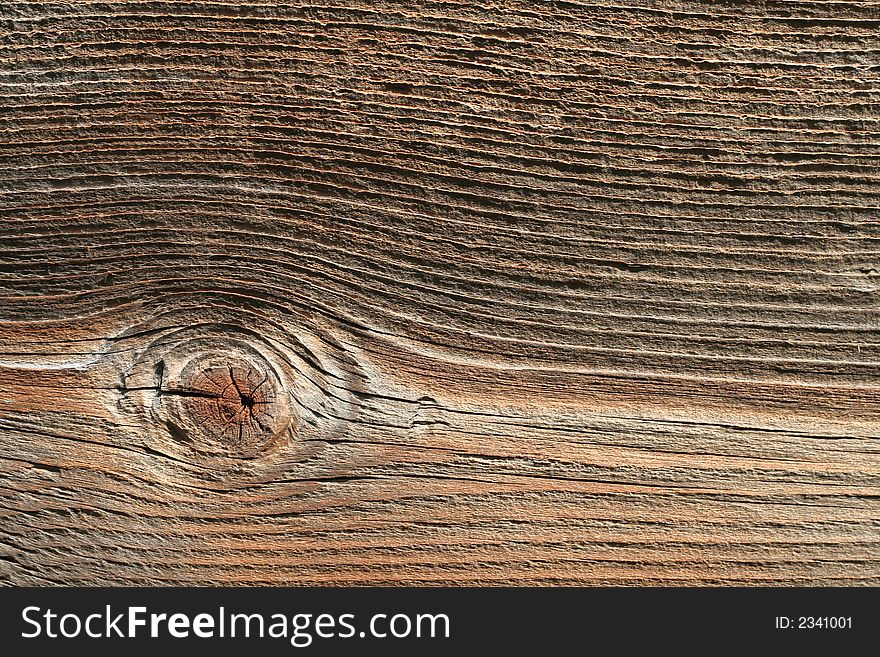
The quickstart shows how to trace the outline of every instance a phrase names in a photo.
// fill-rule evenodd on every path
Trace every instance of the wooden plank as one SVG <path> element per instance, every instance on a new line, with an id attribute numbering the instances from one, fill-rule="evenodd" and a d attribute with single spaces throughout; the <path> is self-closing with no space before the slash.
<path id="1" fill-rule="evenodd" d="M 880 36 L 880 4 L 873 2 L 546 1 L 289 3 L 229 2 L 83 2 L 4 2 L 0 10 L 0 581 L 7 584 L 880 584 Z"/>

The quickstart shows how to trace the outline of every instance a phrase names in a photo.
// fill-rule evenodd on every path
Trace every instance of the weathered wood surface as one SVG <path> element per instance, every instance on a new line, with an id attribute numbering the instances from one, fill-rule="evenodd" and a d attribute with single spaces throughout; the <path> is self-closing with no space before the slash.
<path id="1" fill-rule="evenodd" d="M 468 2 L 16 2 L 0 4 L 0 579 L 7 584 L 880 584 L 880 4 L 873 2 L 526 1 Z"/>

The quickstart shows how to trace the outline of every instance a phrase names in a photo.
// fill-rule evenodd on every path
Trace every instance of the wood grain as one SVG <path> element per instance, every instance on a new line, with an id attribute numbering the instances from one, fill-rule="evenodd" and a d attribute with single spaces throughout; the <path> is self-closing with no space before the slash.
<path id="1" fill-rule="evenodd" d="M 880 583 L 880 2 L 637 0 L 560 1 L 144 2 L 2 2 L 0 10 L 0 582 L 7 584 L 487 584 L 647 584 L 832 585 Z"/>

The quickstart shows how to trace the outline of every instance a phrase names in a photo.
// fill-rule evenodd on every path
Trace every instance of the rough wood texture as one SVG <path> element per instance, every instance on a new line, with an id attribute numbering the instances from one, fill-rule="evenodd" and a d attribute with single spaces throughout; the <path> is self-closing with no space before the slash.
<path id="1" fill-rule="evenodd" d="M 5 2 L 0 7 L 0 580 L 13 584 L 880 584 L 880 4 L 873 2 L 748 1 L 440 2 Z"/>

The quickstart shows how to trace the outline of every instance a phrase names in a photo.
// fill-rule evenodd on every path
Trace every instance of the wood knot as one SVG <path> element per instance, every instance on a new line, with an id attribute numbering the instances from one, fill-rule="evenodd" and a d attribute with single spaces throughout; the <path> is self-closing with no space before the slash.
<path id="1" fill-rule="evenodd" d="M 284 433 L 294 428 L 289 397 L 277 373 L 268 362 L 254 352 L 234 354 L 228 353 L 204 353 L 195 355 L 180 368 L 161 360 L 157 367 L 159 371 L 159 399 L 168 428 L 177 441 L 185 442 L 198 451 L 242 458 L 253 458 L 270 451 Z"/>
<path id="2" fill-rule="evenodd" d="M 358 362 L 327 326 L 278 327 L 262 319 L 259 332 L 238 322 L 247 317 L 238 309 L 227 317 L 213 308 L 214 322 L 194 321 L 188 316 L 174 319 L 179 326 L 151 328 L 149 324 L 132 327 L 129 332 L 142 342 L 131 352 L 131 363 L 122 367 L 117 409 L 143 422 L 139 437 L 151 451 L 172 457 L 174 461 L 195 462 L 224 477 L 237 477 L 247 473 L 265 473 L 272 468 L 288 468 L 292 463 L 310 459 L 328 436 L 337 436 L 356 420 L 361 402 L 354 392 L 364 390 L 366 375 Z M 169 317 L 162 317 L 161 323 L 170 323 Z"/>
<path id="3" fill-rule="evenodd" d="M 173 392 L 182 397 L 182 406 L 199 428 L 213 438 L 237 450 L 260 442 L 262 437 L 275 435 L 280 421 L 284 420 L 277 401 L 277 389 L 271 373 L 257 364 L 238 358 L 223 358 L 218 361 L 214 359 L 207 362 L 203 359 L 191 362 L 182 372 L 181 387 Z"/>

